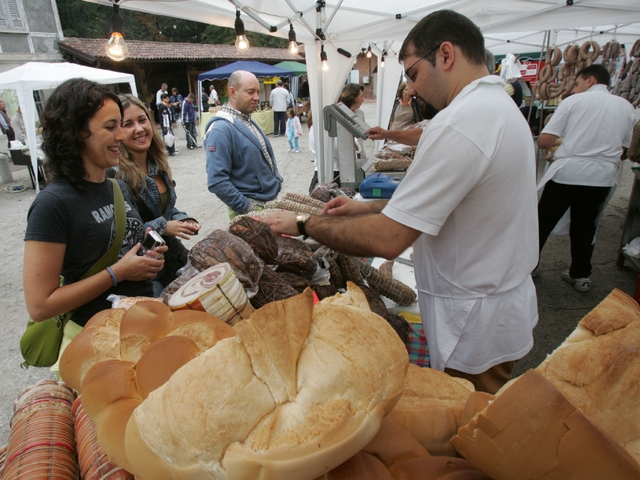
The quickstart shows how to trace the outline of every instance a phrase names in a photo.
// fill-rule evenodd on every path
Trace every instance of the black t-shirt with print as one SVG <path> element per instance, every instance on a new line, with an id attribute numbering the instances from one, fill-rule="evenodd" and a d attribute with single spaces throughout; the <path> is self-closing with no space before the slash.
<path id="1" fill-rule="evenodd" d="M 72 185 L 66 180 L 58 180 L 48 185 L 35 199 L 28 212 L 25 240 L 65 244 L 66 248 L 61 275 L 65 277 L 65 284 L 75 282 L 105 254 L 115 239 L 114 202 L 112 184 L 108 179 L 101 183 L 82 182 L 86 190 L 82 191 Z M 111 307 L 111 303 L 105 299 L 111 294 L 130 296 L 153 296 L 152 281 L 122 281 L 92 301 L 77 309 L 72 317 L 73 321 L 82 326 L 97 312 Z M 124 197 L 127 216 L 124 236 L 118 259 L 128 252 L 135 244 L 143 239 L 144 233 L 143 223 L 135 207 L 136 203 L 128 186 L 124 182 L 117 180 Z"/>

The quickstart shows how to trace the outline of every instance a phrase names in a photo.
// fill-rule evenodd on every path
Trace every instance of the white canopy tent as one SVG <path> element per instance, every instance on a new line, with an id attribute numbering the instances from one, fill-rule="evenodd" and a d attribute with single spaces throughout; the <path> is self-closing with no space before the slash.
<path id="1" fill-rule="evenodd" d="M 321 112 L 324 105 L 335 102 L 361 47 L 370 44 L 378 56 L 378 113 L 377 124 L 387 125 L 400 72 L 395 56 L 408 32 L 422 18 L 431 12 L 442 9 L 451 9 L 467 16 L 479 26 L 487 38 L 487 46 L 494 54 L 536 51 L 542 44 L 542 32 L 549 30 L 568 30 L 569 40 L 557 40 L 558 44 L 585 39 L 584 29 L 599 35 L 597 40 L 603 44 L 614 36 L 615 25 L 618 25 L 617 40 L 622 40 L 622 30 L 635 23 L 640 23 L 640 2 L 636 0 L 403 0 L 396 2 L 385 0 L 339 0 L 335 2 L 318 0 L 120 0 L 119 4 L 125 8 L 233 28 L 237 9 L 241 10 L 241 16 L 246 30 L 265 33 L 287 38 L 290 23 L 294 26 L 298 41 L 305 44 L 312 110 L 315 114 L 316 139 L 324 130 Z M 319 175 L 321 181 L 330 177 L 332 169 L 331 161 L 327 161 L 328 138 L 325 133 L 323 142 L 318 142 Z M 330 70 L 324 73 L 320 66 L 320 53 L 322 45 L 327 54 Z M 387 50 L 385 68 L 380 65 L 382 50 Z M 338 47 L 352 54 L 350 59 L 337 52 Z M 112 0 L 85 0 L 108 5 L 112 4 Z M 608 36 L 598 33 L 607 30 Z"/>
<path id="2" fill-rule="evenodd" d="M 133 94 L 138 95 L 133 75 L 67 63 L 52 63 L 30 62 L 0 74 L 0 89 L 15 90 L 24 120 L 26 130 L 27 140 L 34 172 L 36 176 L 36 187 L 39 191 L 39 185 L 37 179 L 38 170 L 37 164 L 36 125 L 37 114 L 33 93 L 36 90 L 45 90 L 55 88 L 66 80 L 73 78 L 83 78 L 104 84 L 129 83 Z"/>

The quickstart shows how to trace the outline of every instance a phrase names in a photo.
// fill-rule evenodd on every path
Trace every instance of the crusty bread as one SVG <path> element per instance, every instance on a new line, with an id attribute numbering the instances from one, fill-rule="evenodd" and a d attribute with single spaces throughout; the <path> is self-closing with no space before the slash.
<path id="1" fill-rule="evenodd" d="M 422 457 L 409 460 L 400 463 L 392 467 L 391 470 L 394 480 L 493 480 L 492 478 L 468 461 L 460 458 L 443 456 L 438 456 L 434 457 Z"/>
<path id="2" fill-rule="evenodd" d="M 171 313 L 162 303 L 137 303 L 116 321 L 103 313 L 93 332 L 73 341 L 67 350 L 74 364 L 61 374 L 80 378 L 86 412 L 98 423 L 98 437 L 112 459 L 142 480 L 193 479 L 264 480 L 273 478 L 296 480 L 314 479 L 349 459 L 369 443 L 379 430 L 383 416 L 391 410 L 402 394 L 408 357 L 405 347 L 385 320 L 370 311 L 363 293 L 352 283 L 346 295 L 314 305 L 312 290 L 281 302 L 270 303 L 233 328 L 205 313 L 184 311 Z M 105 353 L 92 341 L 106 328 L 119 330 L 119 342 Z"/>
<path id="3" fill-rule="evenodd" d="M 536 369 L 546 378 L 592 421 L 623 446 L 640 464 L 640 307 L 631 297 L 616 289 L 594 309 L 582 319 L 573 333 Z"/>
<path id="4" fill-rule="evenodd" d="M 459 453 L 497 480 L 524 479 L 540 480 L 573 478 L 582 480 L 601 479 L 631 480 L 640 478 L 640 466 L 622 447 L 593 423 L 544 377 L 534 370 L 530 370 L 501 390 L 493 401 L 469 423 L 459 429 L 458 433 L 451 441 Z"/>
<path id="5" fill-rule="evenodd" d="M 463 379 L 452 377 L 446 373 L 428 368 L 423 368 L 410 364 L 405 380 L 405 390 L 397 404 L 388 417 L 407 431 L 432 455 L 445 455 L 452 456 L 456 454 L 449 441 L 456 433 L 461 423 L 462 413 L 468 398 L 473 391 L 473 386 L 470 382 Z"/>

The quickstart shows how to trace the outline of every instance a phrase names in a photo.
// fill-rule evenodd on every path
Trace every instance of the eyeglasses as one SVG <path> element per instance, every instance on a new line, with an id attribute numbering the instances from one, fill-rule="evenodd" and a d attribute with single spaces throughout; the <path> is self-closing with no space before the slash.
<path id="1" fill-rule="evenodd" d="M 413 84 L 414 80 L 414 79 L 409 76 L 409 71 L 419 62 L 438 49 L 439 49 L 442 44 L 439 44 L 417 60 L 406 70 L 404 74 L 407 79 L 407 84 Z"/>

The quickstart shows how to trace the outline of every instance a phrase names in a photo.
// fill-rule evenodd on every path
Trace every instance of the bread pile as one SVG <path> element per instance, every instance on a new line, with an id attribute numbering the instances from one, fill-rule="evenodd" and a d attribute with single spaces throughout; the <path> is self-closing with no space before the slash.
<path id="1" fill-rule="evenodd" d="M 640 308 L 634 300 L 615 289 L 606 299 L 584 318 L 564 343 L 537 368 L 512 381 L 498 392 L 496 399 L 464 426 L 451 441 L 457 451 L 496 479 L 548 479 L 555 478 L 604 479 L 640 479 L 640 331 Z"/>
<path id="2" fill-rule="evenodd" d="M 113 309 L 96 315 L 66 350 L 61 361 L 61 374 L 65 381 L 82 392 L 83 406 L 98 426 L 98 439 L 112 460 L 141 479 L 187 478 L 311 480 L 341 464 L 361 450 L 378 432 L 383 416 L 392 410 L 402 393 L 408 360 L 406 349 L 388 323 L 370 311 L 363 293 L 351 284 L 347 294 L 329 298 L 314 306 L 311 290 L 283 301 L 270 303 L 233 327 L 205 313 L 188 310 L 172 312 L 160 302 L 138 303 L 125 312 Z"/>

